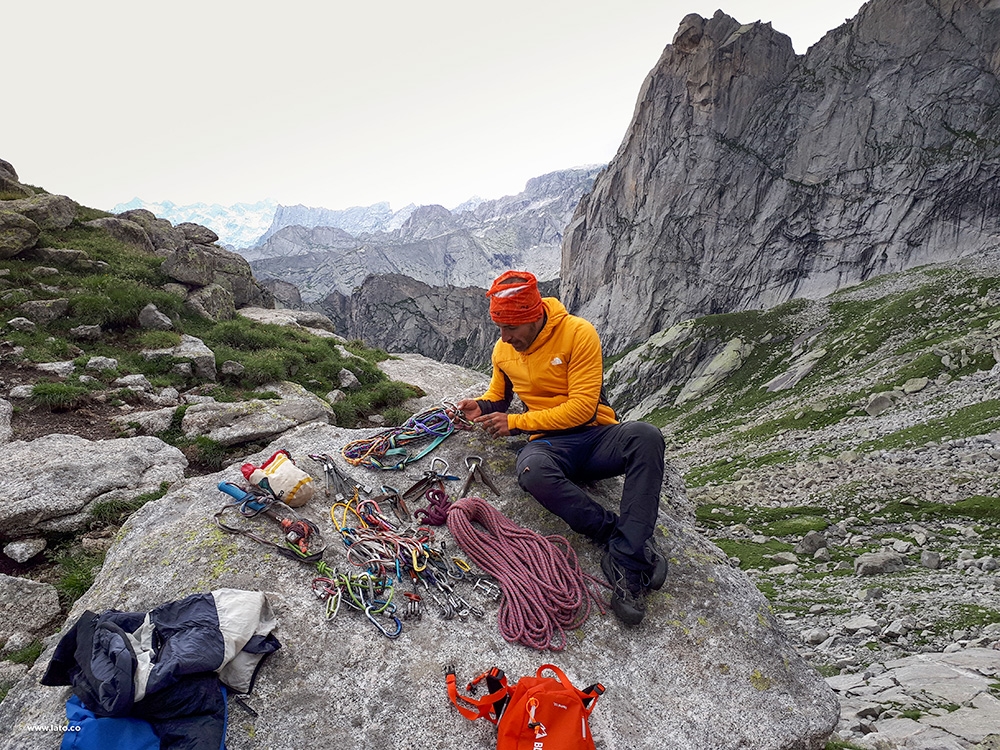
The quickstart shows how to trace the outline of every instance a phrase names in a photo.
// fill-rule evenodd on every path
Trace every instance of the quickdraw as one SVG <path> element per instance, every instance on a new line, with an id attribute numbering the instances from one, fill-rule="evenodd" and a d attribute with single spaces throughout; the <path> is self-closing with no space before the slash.
<path id="1" fill-rule="evenodd" d="M 323 538 L 315 523 L 299 516 L 294 510 L 263 490 L 245 490 L 230 482 L 219 482 L 218 489 L 233 498 L 235 502 L 224 505 L 214 516 L 217 526 L 228 533 L 244 535 L 259 543 L 274 547 L 281 555 L 309 564 L 321 561 L 325 548 Z M 284 544 L 279 544 L 251 530 L 228 525 L 222 520 L 225 513 L 233 509 L 244 518 L 253 518 L 263 513 L 281 526 L 284 536 Z"/>
<path id="2" fill-rule="evenodd" d="M 453 404 L 443 401 L 443 406 L 431 408 L 410 417 L 403 425 L 383 431 L 371 437 L 352 441 L 343 447 L 342 454 L 345 460 L 352 465 L 387 470 L 398 470 L 428 454 L 455 430 L 455 421 L 467 421 Z M 411 455 L 405 446 L 428 442 L 418 453 Z"/>
<path id="3" fill-rule="evenodd" d="M 396 608 L 392 602 L 394 589 L 389 580 L 369 573 L 341 574 L 330 570 L 324 563 L 317 567 L 321 573 L 327 573 L 313 579 L 312 588 L 314 593 L 325 605 L 327 619 L 333 619 L 337 614 L 342 603 L 363 613 L 382 634 L 391 639 L 397 638 L 402 632 L 402 622 L 395 614 Z M 391 625 L 382 624 L 385 619 L 391 621 Z"/>

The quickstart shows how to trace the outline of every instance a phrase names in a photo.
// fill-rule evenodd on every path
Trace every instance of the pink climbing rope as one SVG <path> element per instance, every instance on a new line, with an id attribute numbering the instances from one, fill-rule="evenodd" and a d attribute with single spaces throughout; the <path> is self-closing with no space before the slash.
<path id="1" fill-rule="evenodd" d="M 428 501 L 428 507 L 414 510 L 414 516 L 421 518 L 423 523 L 427 525 L 440 526 L 445 525 L 447 521 L 447 517 L 451 504 L 446 493 L 442 490 L 431 486 L 426 492 L 425 496 Z"/>
<path id="2" fill-rule="evenodd" d="M 566 631 L 581 627 L 590 615 L 592 604 L 604 615 L 605 609 L 601 599 L 589 585 L 606 586 L 602 581 L 581 571 L 574 549 L 565 538 L 557 535 L 543 536 L 517 525 L 480 497 L 465 497 L 454 502 L 448 511 L 447 526 L 457 543 L 473 562 L 496 579 L 502 591 L 498 628 L 505 640 L 540 650 L 562 651 L 566 644 Z"/>

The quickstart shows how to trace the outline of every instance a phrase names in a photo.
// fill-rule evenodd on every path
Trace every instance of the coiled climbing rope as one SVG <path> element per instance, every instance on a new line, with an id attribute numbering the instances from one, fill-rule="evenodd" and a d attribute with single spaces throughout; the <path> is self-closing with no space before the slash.
<path id="1" fill-rule="evenodd" d="M 573 548 L 565 538 L 557 535 L 544 536 L 516 524 L 480 497 L 465 497 L 454 502 L 448 511 L 447 527 L 461 548 L 471 560 L 497 580 L 502 592 L 499 616 L 499 632 L 508 642 L 516 642 L 538 650 L 560 651 L 566 646 L 566 631 L 580 627 L 588 618 L 593 605 L 603 614 L 605 610 L 602 600 L 590 587 L 606 585 L 598 579 L 582 572 Z"/>

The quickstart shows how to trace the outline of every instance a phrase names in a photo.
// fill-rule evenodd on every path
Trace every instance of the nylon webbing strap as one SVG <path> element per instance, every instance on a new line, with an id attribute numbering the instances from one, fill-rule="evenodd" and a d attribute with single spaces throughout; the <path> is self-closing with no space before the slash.
<path id="1" fill-rule="evenodd" d="M 402 426 L 383 431 L 371 437 L 352 441 L 343 447 L 342 454 L 345 460 L 352 465 L 387 470 L 397 470 L 423 457 L 433 450 L 454 431 L 454 423 L 443 407 L 435 407 L 411 416 Z M 412 455 L 407 445 L 427 443 L 418 453 Z"/>
<path id="2" fill-rule="evenodd" d="M 480 718 L 485 718 L 496 725 L 509 692 L 506 679 L 501 671 L 497 670 L 500 676 L 494 684 L 498 688 L 481 699 L 473 698 L 459 693 L 457 687 L 455 673 L 450 667 L 446 673 L 447 688 L 450 700 L 464 717 L 473 721 Z M 488 675 L 484 674 L 470 683 L 470 687 Z M 502 709 L 496 710 L 496 704 L 500 704 Z"/>

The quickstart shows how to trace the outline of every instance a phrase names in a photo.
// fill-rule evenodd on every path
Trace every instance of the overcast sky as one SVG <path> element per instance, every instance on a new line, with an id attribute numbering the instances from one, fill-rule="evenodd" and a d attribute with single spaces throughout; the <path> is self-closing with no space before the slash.
<path id="1" fill-rule="evenodd" d="M 409 203 L 455 205 L 474 195 L 489 198 L 520 192 L 528 178 L 558 169 L 610 161 L 624 136 L 642 82 L 688 12 L 709 17 L 719 8 L 744 24 L 762 19 L 790 37 L 798 54 L 858 12 L 861 0 L 655 0 L 459 0 L 383 0 L 379 2 L 182 0 L 171 2 L 35 0 L 4 3 L 0 11 L 4 56 L 3 112 L 0 116 L 0 157 L 12 163 L 22 180 L 103 210 L 137 196 L 146 200 L 227 204 L 272 199 L 281 203 L 340 209 L 387 200 L 395 210 Z"/>

